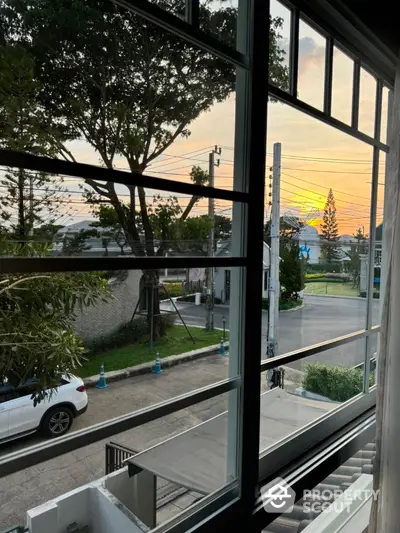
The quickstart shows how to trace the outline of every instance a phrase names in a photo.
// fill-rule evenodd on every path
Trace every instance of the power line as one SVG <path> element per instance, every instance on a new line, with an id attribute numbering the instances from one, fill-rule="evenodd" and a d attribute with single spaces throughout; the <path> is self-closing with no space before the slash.
<path id="1" fill-rule="evenodd" d="M 370 160 L 351 159 L 339 158 L 320 158 L 312 156 L 301 156 L 295 155 L 287 154 L 282 156 L 282 158 L 293 159 L 316 161 L 329 162 L 347 163 L 358 164 L 368 164 L 372 165 L 372 161 Z M 233 147 L 226 146 L 222 146 L 223 149 L 234 151 Z M 273 156 L 272 152 L 267 152 L 267 155 Z M 384 164 L 384 162 L 380 162 L 380 164 Z"/>
<path id="2" fill-rule="evenodd" d="M 318 183 L 311 182 L 302 178 L 284 173 L 281 173 L 286 176 L 303 182 L 308 183 L 317 187 L 323 188 L 328 190 L 333 187 L 329 187 L 317 184 Z M 370 201 L 370 198 L 364 197 L 359 196 L 354 194 L 344 192 L 339 190 L 335 188 L 335 194 L 338 193 L 354 197 L 361 199 L 365 199 L 369 201 Z"/>
<path id="3" fill-rule="evenodd" d="M 321 193 L 296 185 L 292 184 L 292 183 L 285 181 L 286 185 L 287 185 L 303 190 L 316 194 L 322 198 L 324 198 L 324 197 Z M 370 206 L 365 204 L 351 203 L 349 200 L 348 204 L 363 207 L 370 208 Z M 334 198 L 336 203 L 340 202 L 345 204 L 346 200 Z M 281 173 L 286 176 L 288 175 L 283 173 Z"/>

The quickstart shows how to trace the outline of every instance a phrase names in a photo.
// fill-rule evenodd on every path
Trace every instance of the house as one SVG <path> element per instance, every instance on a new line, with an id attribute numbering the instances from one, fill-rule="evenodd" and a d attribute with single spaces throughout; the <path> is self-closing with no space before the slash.
<path id="1" fill-rule="evenodd" d="M 214 268 L 214 293 L 216 298 L 220 299 L 223 304 L 230 304 L 231 268 L 219 267 Z M 268 298 L 269 269 L 270 267 L 270 248 L 264 241 L 263 246 L 263 281 L 262 298 Z M 225 243 L 221 243 L 217 249 L 216 257 L 227 257 L 231 255 L 231 241 L 226 241 Z"/>
<path id="2" fill-rule="evenodd" d="M 95 227 L 91 225 L 97 222 L 89 219 L 72 224 L 59 229 L 54 238 L 53 254 L 62 255 L 65 251 L 65 246 L 77 235 L 82 231 L 98 230 L 100 236 L 88 236 L 85 240 L 84 245 L 79 252 L 74 252 L 73 255 L 79 255 L 88 257 L 103 256 L 114 256 L 121 255 L 121 252 L 130 253 L 130 248 L 122 244 L 124 239 L 121 239 L 122 248 L 116 241 L 110 237 L 104 238 L 100 234 L 107 231 L 104 227 Z"/>
<path id="3" fill-rule="evenodd" d="M 305 225 L 300 229 L 299 233 L 295 237 L 296 240 L 298 240 L 301 255 L 311 264 L 318 264 L 320 259 L 321 252 L 320 241 L 320 237 L 317 228 L 309 225 Z"/>

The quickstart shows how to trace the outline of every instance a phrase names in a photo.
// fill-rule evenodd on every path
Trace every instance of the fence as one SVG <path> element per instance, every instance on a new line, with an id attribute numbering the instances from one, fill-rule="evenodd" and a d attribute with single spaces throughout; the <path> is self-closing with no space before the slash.
<path id="1" fill-rule="evenodd" d="M 126 466 L 126 459 L 135 455 L 137 451 L 116 443 L 115 442 L 111 442 L 105 444 L 105 469 L 106 475 L 109 474 Z"/>

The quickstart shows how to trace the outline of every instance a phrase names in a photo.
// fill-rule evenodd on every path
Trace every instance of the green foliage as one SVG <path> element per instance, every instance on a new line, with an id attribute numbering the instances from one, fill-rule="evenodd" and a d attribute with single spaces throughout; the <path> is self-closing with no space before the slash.
<path id="1" fill-rule="evenodd" d="M 0 46 L 0 147 L 17 151 L 33 153 L 37 155 L 55 155 L 54 140 L 64 138 L 60 127 L 54 127 L 49 124 L 39 100 L 39 84 L 34 75 L 34 60 L 23 46 L 17 45 Z M 37 172 L 21 169 L 7 168 L 0 180 L 1 191 L 0 198 L 0 221 L 6 224 L 10 237 L 22 240 L 31 238 L 37 226 L 53 224 L 60 218 L 59 211 L 61 200 L 65 195 L 62 178 L 52 178 L 42 172 Z"/>
<path id="2" fill-rule="evenodd" d="M 326 264 L 319 263 L 315 264 L 312 264 L 308 263 L 307 266 L 307 272 L 310 273 L 316 272 L 317 273 L 325 273 L 330 272 L 332 271 L 332 267 Z"/>
<path id="3" fill-rule="evenodd" d="M 323 221 L 320 226 L 321 230 L 321 237 L 323 240 L 321 246 L 321 257 L 327 260 L 328 264 L 340 259 L 339 247 L 337 243 L 339 237 L 338 226 L 336 216 L 336 209 L 334 195 L 332 189 L 330 189 L 327 198 L 324 210 Z"/>
<path id="4" fill-rule="evenodd" d="M 321 272 L 322 273 L 306 273 L 305 277 L 305 281 L 309 280 L 326 279 L 325 277 L 325 273 Z"/>
<path id="5" fill-rule="evenodd" d="M 184 286 L 182 282 L 179 282 L 175 283 L 170 283 L 166 285 L 166 290 L 162 287 L 159 288 L 159 294 L 160 300 L 163 300 L 168 299 L 168 296 L 166 292 L 167 289 L 169 295 L 171 298 L 181 296 L 184 294 Z"/>
<path id="6" fill-rule="evenodd" d="M 299 292 L 304 289 L 304 260 L 299 258 L 299 246 L 297 242 L 293 241 L 282 242 L 280 249 L 280 273 L 281 295 L 281 299 L 286 300 L 297 299 Z"/>
<path id="7" fill-rule="evenodd" d="M 131 322 L 122 325 L 113 332 L 107 335 L 98 338 L 89 342 L 85 346 L 89 352 L 88 357 L 90 358 L 94 357 L 98 354 L 111 349 L 118 348 L 141 342 L 148 342 L 149 330 L 147 319 L 144 317 L 137 317 Z M 162 323 L 162 327 L 166 330 L 174 325 L 175 314 L 163 314 L 160 318 Z"/>
<path id="8" fill-rule="evenodd" d="M 311 363 L 306 366 L 304 379 L 302 385 L 306 390 L 326 397 L 333 401 L 343 402 L 362 392 L 363 380 L 363 371 L 358 368 L 349 368 L 340 366 L 336 366 L 319 363 Z M 374 377 L 371 372 L 369 382 L 371 387 L 374 383 Z"/>
<path id="9" fill-rule="evenodd" d="M 37 394 L 35 399 L 41 399 L 41 391 L 54 388 L 59 382 L 60 375 L 72 372 L 80 365 L 83 358 L 84 349 L 79 339 L 72 334 L 72 326 L 77 310 L 90 306 L 100 300 L 106 300 L 109 296 L 106 280 L 96 273 L 61 273 L 17 275 L 0 275 L 0 382 L 8 381 L 16 386 L 33 377 L 37 379 Z M 44 256 L 48 254 L 49 246 L 36 243 L 20 244 L 10 242 L 3 239 L 0 243 L 0 255 L 5 255 L 29 257 Z"/>
<path id="10" fill-rule="evenodd" d="M 280 233 L 280 240 L 286 244 L 290 242 L 295 236 L 297 236 L 301 229 L 304 224 L 299 218 L 294 218 L 293 224 L 289 224 L 285 217 L 280 217 L 280 227 L 279 225 Z M 264 240 L 270 247 L 271 241 L 271 220 L 268 220 L 264 227 Z"/>
<path id="11" fill-rule="evenodd" d="M 132 172 L 142 173 L 180 137 L 188 138 L 192 122 L 216 103 L 225 101 L 234 91 L 237 67 L 150 22 L 115 2 L 104 2 L 100 0 L 5 0 L 0 6 L 0 21 L 3 42 L 8 46 L 20 46 L 30 59 L 38 97 L 31 107 L 33 113 L 42 113 L 39 123 L 45 130 L 58 156 L 73 161 L 76 157 L 65 144 L 65 140 L 83 140 L 96 152 L 102 165 L 108 168 L 123 164 Z M 129 201 L 123 201 L 112 182 L 98 182 L 95 177 L 86 179 L 85 185 L 93 200 L 109 203 L 115 210 L 132 253 L 138 256 L 154 256 L 157 248 L 144 188 L 136 186 L 134 180 L 123 189 L 128 189 Z M 209 29 L 216 28 L 222 41 L 236 47 L 237 8 L 224 4 L 217 10 L 211 0 L 200 4 L 200 27 Z M 288 70 L 284 51 L 280 46 L 282 18 L 273 18 L 270 25 L 269 54 L 270 82 L 283 89 L 288 88 Z M 182 16 L 185 8 L 185 0 L 152 0 L 160 7 Z M 144 276 L 149 284 L 157 285 L 159 275 L 154 271 L 146 271 Z M 193 168 L 191 178 L 203 182 L 208 176 Z M 193 207 L 200 197 L 194 195 L 188 203 Z M 157 320 L 155 326 L 156 337 L 162 333 Z M 136 205 L 140 205 L 140 226 L 137 219 Z M 186 208 L 181 217 L 186 218 L 190 212 Z M 163 254 L 162 244 L 156 253 Z M 154 310 L 158 310 L 159 303 L 155 301 Z"/>

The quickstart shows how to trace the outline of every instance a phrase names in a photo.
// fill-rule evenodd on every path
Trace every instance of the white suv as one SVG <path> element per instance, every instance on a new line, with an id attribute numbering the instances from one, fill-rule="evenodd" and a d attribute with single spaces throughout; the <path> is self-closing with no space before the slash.
<path id="1" fill-rule="evenodd" d="M 59 386 L 50 397 L 47 397 L 35 406 L 31 397 L 34 390 L 33 380 L 29 380 L 22 386 L 15 388 L 7 383 L 0 385 L 0 442 L 11 440 L 33 433 L 39 430 L 47 437 L 58 437 L 66 433 L 71 426 L 75 417 L 85 412 L 88 404 L 88 398 L 82 379 L 71 375 L 70 377 L 63 377 Z"/>

